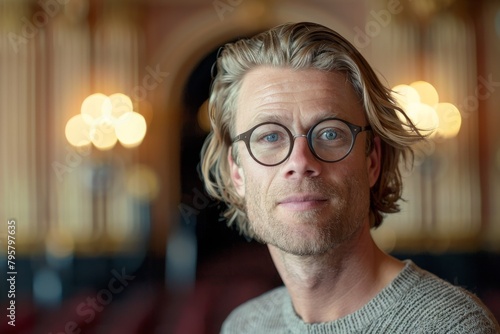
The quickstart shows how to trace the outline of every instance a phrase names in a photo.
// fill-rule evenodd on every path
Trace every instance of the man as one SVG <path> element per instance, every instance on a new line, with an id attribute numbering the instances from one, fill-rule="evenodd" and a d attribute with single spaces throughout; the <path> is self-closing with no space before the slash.
<path id="1" fill-rule="evenodd" d="M 230 224 L 236 223 L 243 233 L 266 244 L 285 286 L 267 293 L 241 306 L 232 313 L 223 325 L 222 333 L 494 333 L 499 330 L 496 321 L 478 299 L 464 290 L 453 286 L 422 270 L 410 261 L 402 262 L 377 249 L 369 230 L 382 224 L 383 214 L 397 212 L 402 185 L 398 165 L 401 159 L 411 162 L 411 144 L 423 139 L 418 130 L 395 104 L 388 89 L 384 88 L 366 61 L 349 42 L 332 30 L 313 23 L 284 24 L 254 37 L 225 46 L 217 62 L 217 74 L 213 82 L 209 105 L 212 129 L 202 151 L 202 172 L 209 194 L 229 204 L 226 216 Z"/>

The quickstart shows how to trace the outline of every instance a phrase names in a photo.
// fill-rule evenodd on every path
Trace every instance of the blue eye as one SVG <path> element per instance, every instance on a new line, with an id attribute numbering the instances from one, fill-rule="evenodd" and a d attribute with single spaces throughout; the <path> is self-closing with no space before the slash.
<path id="1" fill-rule="evenodd" d="M 265 123 L 255 128 L 251 136 L 250 141 L 254 145 L 260 145 L 267 148 L 280 146 L 285 145 L 288 141 L 288 135 L 285 128 L 283 126 L 270 123 Z"/>
<path id="2" fill-rule="evenodd" d="M 279 137 L 280 136 L 276 133 L 272 133 L 267 135 L 263 138 L 268 142 L 274 142 L 278 141 Z"/>
<path id="3" fill-rule="evenodd" d="M 327 129 L 329 130 L 324 131 L 321 136 L 322 137 L 327 140 L 333 140 L 337 138 L 338 137 L 338 133 L 332 129 Z"/>

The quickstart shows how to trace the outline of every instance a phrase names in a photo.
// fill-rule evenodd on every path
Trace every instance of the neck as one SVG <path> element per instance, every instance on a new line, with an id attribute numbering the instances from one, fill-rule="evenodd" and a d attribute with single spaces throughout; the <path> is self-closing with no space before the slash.
<path id="1" fill-rule="evenodd" d="M 272 245 L 268 246 L 274 262 L 280 275 L 290 294 L 296 312 L 307 323 L 327 322 L 335 320 L 354 312 L 362 307 L 396 277 L 403 267 L 403 263 L 382 252 L 374 243 L 367 225 L 351 240 L 342 245 L 333 248 L 325 254 L 310 256 L 298 256 L 283 252 Z"/>

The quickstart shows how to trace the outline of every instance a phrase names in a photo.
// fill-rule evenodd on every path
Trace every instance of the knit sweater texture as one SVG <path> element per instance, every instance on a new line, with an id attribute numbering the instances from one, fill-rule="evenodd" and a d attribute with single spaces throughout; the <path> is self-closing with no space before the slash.
<path id="1" fill-rule="evenodd" d="M 222 326 L 222 334 L 263 334 L 286 333 L 294 334 L 360 333 L 500 333 L 500 329 L 496 320 L 476 296 L 462 288 L 453 285 L 418 267 L 408 259 L 404 268 L 396 278 L 370 301 L 359 310 L 335 321 L 323 323 L 305 323 L 295 312 L 289 295 L 285 287 L 279 287 L 238 307 L 231 313 Z"/>

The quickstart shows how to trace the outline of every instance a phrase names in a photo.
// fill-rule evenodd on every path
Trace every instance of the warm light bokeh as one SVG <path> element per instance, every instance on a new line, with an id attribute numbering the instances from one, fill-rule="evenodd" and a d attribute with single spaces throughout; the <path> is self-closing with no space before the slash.
<path id="1" fill-rule="evenodd" d="M 437 91 L 430 83 L 423 81 L 416 81 L 408 85 L 402 84 L 392 87 L 392 96 L 414 125 L 418 128 L 421 133 L 430 137 L 440 136 L 442 138 L 451 138 L 456 136 L 460 130 L 461 122 L 461 115 L 457 107 L 450 103 L 439 103 L 439 95 Z M 406 120 L 403 115 L 398 115 L 405 124 Z"/>
<path id="2" fill-rule="evenodd" d="M 73 116 L 66 124 L 65 132 L 66 138 L 71 145 L 77 147 L 85 146 L 91 143 L 100 150 L 108 150 L 113 148 L 119 140 L 124 147 L 131 148 L 140 145 L 146 133 L 147 127 L 145 119 L 142 115 L 134 111 L 132 101 L 127 95 L 120 93 L 116 93 L 109 96 L 99 93 L 88 96 L 83 102 L 81 108 L 81 114 Z"/>

